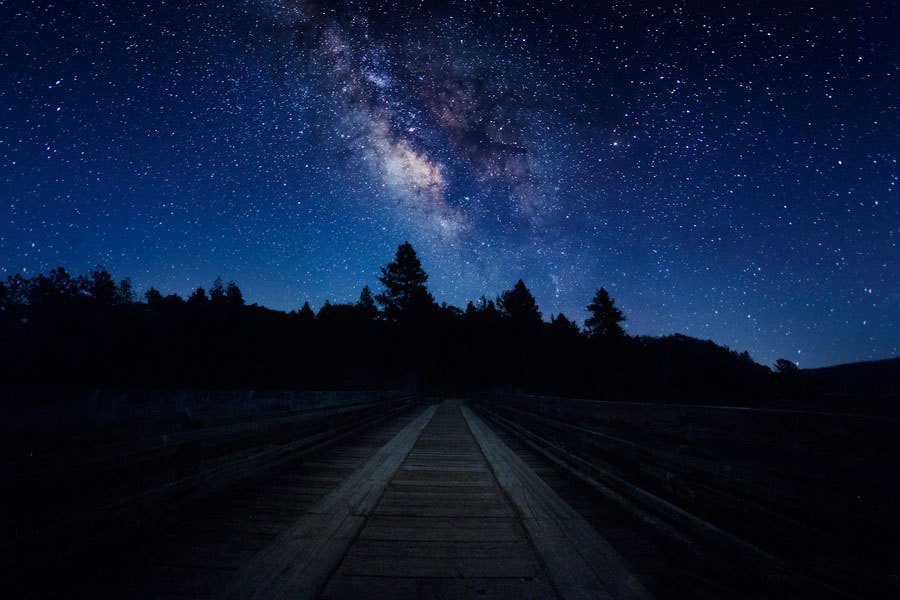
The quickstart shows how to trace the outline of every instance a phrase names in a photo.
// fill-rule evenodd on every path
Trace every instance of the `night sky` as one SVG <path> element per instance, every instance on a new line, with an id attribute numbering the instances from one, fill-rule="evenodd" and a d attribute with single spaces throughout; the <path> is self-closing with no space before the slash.
<path id="1" fill-rule="evenodd" d="M 304 0 L 154 1 L 0 0 L 0 275 L 33 274 L 61 265 L 78 274 L 101 264 L 117 277 L 131 276 L 139 292 L 151 286 L 183 295 L 218 276 L 238 282 L 249 302 L 286 310 L 325 301 L 353 301 L 406 239 L 418 250 L 436 298 L 460 306 L 484 294 L 491 298 L 522 277 L 534 293 L 545 316 L 561 311 L 581 322 L 595 288 L 605 286 L 627 314 L 629 333 L 659 335 L 680 332 L 748 351 L 763 364 L 785 356 L 805 367 L 896 356 L 900 342 L 900 214 L 897 198 L 900 139 L 898 11 L 896 2 L 717 3 L 589 2 L 400 1 L 308 2 Z"/>

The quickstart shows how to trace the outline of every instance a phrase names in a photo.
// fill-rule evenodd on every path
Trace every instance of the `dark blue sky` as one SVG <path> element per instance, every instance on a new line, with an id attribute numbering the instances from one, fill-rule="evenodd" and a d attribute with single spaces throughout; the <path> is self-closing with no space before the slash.
<path id="1" fill-rule="evenodd" d="M 60 265 L 77 274 L 101 264 L 119 277 L 132 276 L 136 287 L 184 294 L 218 276 L 238 282 L 249 301 L 280 309 L 355 299 L 405 239 L 418 249 L 437 299 L 459 305 L 526 280 L 546 316 L 561 311 L 580 321 L 596 287 L 606 286 L 628 315 L 629 333 L 658 335 L 679 332 L 723 343 L 769 365 L 781 355 L 809 367 L 897 355 L 900 336 L 900 214 L 896 197 L 900 141 L 897 3 L 796 4 L 736 3 L 650 3 L 346 2 L 291 0 L 181 1 L 73 1 L 0 1 L 0 275 L 33 274 Z"/>

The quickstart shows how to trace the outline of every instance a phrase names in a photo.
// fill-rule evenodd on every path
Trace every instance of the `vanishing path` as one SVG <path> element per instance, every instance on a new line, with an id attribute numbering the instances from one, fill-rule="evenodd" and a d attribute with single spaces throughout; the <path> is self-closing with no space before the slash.
<path id="1" fill-rule="evenodd" d="M 461 400 L 445 400 L 414 408 L 341 445 L 321 453 L 150 536 L 146 542 L 136 534 L 114 548 L 116 568 L 105 569 L 76 562 L 72 564 L 71 587 L 62 590 L 67 596 L 175 598 L 460 598 L 638 598 L 647 595 L 615 550 L 517 457 Z"/>
<path id="2" fill-rule="evenodd" d="M 212 594 L 221 598 L 289 598 L 321 596 L 325 598 L 472 597 L 514 598 L 605 597 L 614 589 L 617 597 L 638 596 L 642 590 L 636 583 L 621 585 L 628 577 L 625 565 L 610 546 L 522 464 L 511 465 L 512 454 L 460 401 L 448 400 L 426 409 L 367 462 Z"/>
<path id="3" fill-rule="evenodd" d="M 447 401 L 440 405 L 369 517 L 323 594 L 325 598 L 466 597 L 485 595 L 491 597 L 528 598 L 550 597 L 554 595 L 549 579 L 533 549 L 511 503 L 504 495 L 467 424 L 457 402 Z"/>
<path id="4" fill-rule="evenodd" d="M 107 443 L 7 461 L 8 489 L 21 490 L 4 523 L 14 531 L 0 545 L 0 586 L 10 597 L 267 599 L 274 598 L 594 598 L 893 597 L 896 515 L 892 481 L 813 446 L 799 432 L 842 434 L 843 444 L 882 458 L 894 456 L 896 424 L 863 416 L 740 410 L 718 407 L 654 405 L 499 395 L 468 400 L 389 396 L 319 394 L 307 398 L 253 397 L 251 406 L 275 407 L 262 415 L 224 414 L 133 437 L 122 434 Z M 863 482 L 871 492 L 846 496 L 847 482 Z M 734 433 L 758 427 L 758 440 Z"/>

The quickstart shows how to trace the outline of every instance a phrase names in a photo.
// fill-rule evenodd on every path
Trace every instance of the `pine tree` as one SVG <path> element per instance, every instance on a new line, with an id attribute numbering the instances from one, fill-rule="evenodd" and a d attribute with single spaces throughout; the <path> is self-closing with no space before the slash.
<path id="1" fill-rule="evenodd" d="M 375 319 L 378 314 L 378 310 L 375 304 L 374 298 L 368 285 L 365 285 L 361 292 L 357 305 L 358 310 L 363 317 L 367 319 Z"/>
<path id="2" fill-rule="evenodd" d="M 192 305 L 204 305 L 209 300 L 203 287 L 198 287 L 188 298 L 187 302 Z"/>
<path id="3" fill-rule="evenodd" d="M 434 299 L 425 286 L 428 276 L 424 271 L 418 258 L 411 244 L 405 242 L 399 246 L 394 261 L 381 269 L 382 276 L 377 279 L 385 286 L 385 291 L 374 298 L 382 307 L 387 318 L 395 321 L 414 316 L 424 316 L 435 309 Z"/>
<path id="4" fill-rule="evenodd" d="M 212 286 L 209 291 L 209 296 L 211 301 L 215 303 L 222 303 L 225 299 L 225 291 L 223 283 L 221 277 L 217 277 L 214 281 Z"/>
<path id="5" fill-rule="evenodd" d="M 303 305 L 299 312 L 299 317 L 302 323 L 310 323 L 315 321 L 316 317 L 315 313 L 311 308 L 307 300 Z"/>
<path id="6" fill-rule="evenodd" d="M 83 276 L 79 278 L 79 283 L 82 290 L 88 294 L 99 304 L 103 306 L 111 306 L 116 304 L 117 296 L 117 289 L 115 281 L 108 272 L 99 267 L 90 273 L 87 277 Z"/>
<path id="7" fill-rule="evenodd" d="M 563 313 L 560 313 L 555 316 L 551 316 L 550 325 L 550 330 L 555 332 L 560 335 L 565 336 L 576 336 L 580 334 L 580 330 L 577 324 L 566 317 Z"/>
<path id="8" fill-rule="evenodd" d="M 233 306 L 243 306 L 245 302 L 241 291 L 234 281 L 229 281 L 225 294 L 225 298 L 228 303 Z"/>
<path id="9" fill-rule="evenodd" d="M 775 363 L 775 371 L 778 373 L 792 373 L 798 371 L 798 367 L 796 363 L 784 358 L 778 358 Z"/>
<path id="10" fill-rule="evenodd" d="M 485 296 L 481 296 L 480 303 L 478 310 L 482 313 L 492 318 L 498 317 L 500 313 L 499 312 L 494 301 L 495 300 L 487 300 Z"/>
<path id="11" fill-rule="evenodd" d="M 502 314 L 507 317 L 519 322 L 529 322 L 536 323 L 541 321 L 542 317 L 537 305 L 534 297 L 521 279 L 520 279 L 511 290 L 507 290 L 500 295 L 497 300 L 497 304 Z"/>
<path id="12" fill-rule="evenodd" d="M 627 319 L 620 309 L 614 306 L 614 301 L 602 286 L 596 293 L 591 303 L 586 309 L 592 314 L 584 323 L 591 337 L 620 337 L 625 335 L 624 329 L 619 324 Z"/>
<path id="13" fill-rule="evenodd" d="M 157 306 L 162 303 L 163 297 L 161 293 L 155 288 L 151 287 L 144 294 L 147 304 L 153 306 Z"/>
<path id="14" fill-rule="evenodd" d="M 135 298 L 132 282 L 130 278 L 125 278 L 120 281 L 118 285 L 116 295 L 117 303 L 122 304 L 130 304 L 134 302 Z"/>

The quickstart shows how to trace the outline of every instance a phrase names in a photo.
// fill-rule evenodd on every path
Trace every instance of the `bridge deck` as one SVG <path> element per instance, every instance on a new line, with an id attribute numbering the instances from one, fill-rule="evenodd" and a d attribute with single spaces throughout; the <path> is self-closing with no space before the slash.
<path id="1" fill-rule="evenodd" d="M 383 495 L 324 592 L 324 598 L 470 597 L 549 598 L 555 594 L 510 501 L 504 495 L 456 402 L 448 401 L 440 405 Z"/>
<path id="2" fill-rule="evenodd" d="M 523 464 L 516 465 L 507 448 L 460 400 L 446 400 L 437 405 L 420 406 L 367 430 L 364 434 L 281 471 L 277 475 L 244 487 L 154 531 L 138 530 L 94 555 L 73 558 L 49 591 L 72 597 L 185 598 L 354 598 L 452 597 L 525 598 L 633 596 L 619 593 L 588 562 L 607 568 L 612 564 L 627 577 L 627 571 L 596 533 L 584 539 L 584 529 L 590 529 Z"/>
<path id="3" fill-rule="evenodd" d="M 170 598 L 205 598 L 234 578 L 240 568 L 273 544 L 287 527 L 312 509 L 411 422 L 421 409 L 407 413 L 375 426 L 345 443 L 327 450 L 312 458 L 295 464 L 271 477 L 233 491 L 180 518 L 176 518 L 158 529 L 134 531 L 109 547 L 99 549 L 96 556 L 73 556 L 68 564 L 58 565 L 66 572 L 35 585 L 51 585 L 50 593 L 63 597 Z M 44 592 L 37 588 L 35 596 L 43 598 Z M 115 568 L 104 567 L 111 562 L 115 564 Z"/>
<path id="4" fill-rule="evenodd" d="M 762 463 L 740 449 L 759 449 L 754 439 L 741 446 L 734 432 L 748 419 L 771 431 L 790 430 L 794 420 L 811 432 L 849 430 L 847 444 L 874 436 L 876 450 L 895 440 L 894 425 L 827 413 L 774 419 L 741 409 L 622 406 L 562 399 L 503 397 L 429 401 L 397 394 L 389 399 L 328 396 L 312 409 L 291 400 L 290 411 L 221 419 L 146 436 L 18 460 L 6 476 L 20 492 L 4 524 L 16 533 L 0 543 L 0 588 L 13 597 L 122 598 L 451 598 L 647 598 L 648 590 L 659 597 L 855 597 L 874 597 L 891 588 L 889 565 L 896 523 L 881 496 L 844 499 L 840 493 L 849 476 L 833 491 L 821 477 L 829 468 L 797 438 L 784 454 L 765 455 Z M 777 465 L 798 465 L 799 480 L 785 480 Z M 842 539 L 839 547 L 830 536 L 854 532 L 860 526 L 868 537 Z M 708 450 L 736 448 L 714 461 Z M 882 514 L 883 534 L 868 526 Z"/>

